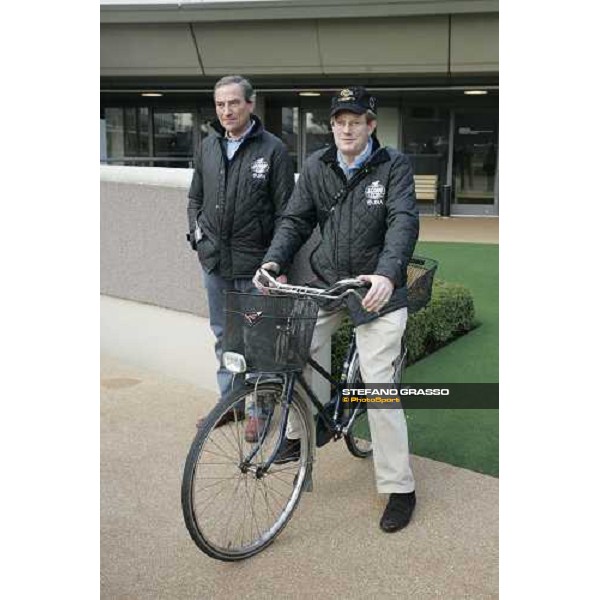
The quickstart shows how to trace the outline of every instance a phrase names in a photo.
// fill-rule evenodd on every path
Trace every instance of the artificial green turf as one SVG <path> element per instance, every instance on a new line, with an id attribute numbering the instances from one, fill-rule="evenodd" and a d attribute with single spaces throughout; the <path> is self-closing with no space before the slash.
<path id="1" fill-rule="evenodd" d="M 439 261 L 437 277 L 446 281 L 464 284 L 473 294 L 478 328 L 407 368 L 404 379 L 408 383 L 464 383 L 498 382 L 498 245 L 481 244 L 419 242 L 415 254 L 433 258 Z M 495 476 L 499 474 L 498 455 L 498 411 L 489 409 L 482 410 L 434 409 L 406 409 L 412 453 Z"/>

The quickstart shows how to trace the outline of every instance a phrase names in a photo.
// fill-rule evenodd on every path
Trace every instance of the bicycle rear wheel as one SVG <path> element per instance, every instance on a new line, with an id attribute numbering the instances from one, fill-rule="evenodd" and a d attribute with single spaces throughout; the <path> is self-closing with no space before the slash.
<path id="1" fill-rule="evenodd" d="M 372 444 L 368 420 L 367 408 L 363 406 L 351 406 L 347 405 L 344 409 L 344 418 L 346 423 L 352 420 L 352 424 L 344 435 L 344 440 L 348 449 L 353 456 L 360 458 L 368 458 L 372 453 Z M 351 360 L 348 375 L 348 382 L 357 384 L 363 383 L 358 360 L 358 353 L 356 352 Z"/>
<path id="2" fill-rule="evenodd" d="M 282 384 L 264 384 L 256 387 L 250 386 L 220 401 L 206 419 L 191 445 L 184 469 L 181 500 L 186 526 L 193 540 L 202 551 L 213 558 L 225 561 L 234 561 L 248 558 L 265 549 L 280 534 L 292 515 L 300 499 L 304 485 L 312 470 L 312 446 L 310 420 L 306 404 L 295 394 L 290 405 L 290 414 L 295 416 L 300 432 L 300 460 L 280 464 L 272 464 L 267 471 L 261 472 L 261 468 L 276 451 L 282 415 Z M 243 412 L 245 403 L 252 402 L 261 407 L 265 418 L 257 443 L 245 442 L 244 421 L 236 419 L 216 429 L 215 425 L 221 416 L 232 409 Z"/>

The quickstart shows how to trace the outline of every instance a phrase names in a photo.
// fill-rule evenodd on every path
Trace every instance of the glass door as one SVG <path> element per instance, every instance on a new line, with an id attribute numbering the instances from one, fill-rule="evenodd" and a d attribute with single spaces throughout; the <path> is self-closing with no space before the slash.
<path id="1" fill-rule="evenodd" d="M 332 143 L 333 139 L 330 127 L 329 108 L 314 108 L 312 109 L 302 109 L 302 120 L 303 124 L 302 141 L 302 156 L 304 160 L 314 152 L 323 148 Z"/>
<path id="2" fill-rule="evenodd" d="M 194 118 L 193 111 L 180 111 L 161 109 L 155 109 L 153 116 L 153 136 L 154 156 L 163 158 L 159 161 L 154 161 L 154 166 L 165 167 L 181 167 L 188 168 L 193 166 L 192 158 L 194 151 L 193 142 Z"/>
<path id="3" fill-rule="evenodd" d="M 441 184 L 445 182 L 446 169 L 448 157 L 449 110 L 444 108 L 433 106 L 410 106 L 405 109 L 402 130 L 402 145 L 404 153 L 408 156 L 412 164 L 415 175 L 437 175 Z"/>
<path id="4" fill-rule="evenodd" d="M 479 110 L 465 112 L 457 111 L 455 115 L 453 161 L 453 214 L 485 214 L 494 215 L 498 214 L 497 193 L 498 129 L 498 111 Z"/>

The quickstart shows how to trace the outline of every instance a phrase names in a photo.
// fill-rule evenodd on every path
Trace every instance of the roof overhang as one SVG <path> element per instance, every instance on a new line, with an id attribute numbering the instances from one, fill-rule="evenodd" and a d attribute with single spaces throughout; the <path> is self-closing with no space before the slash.
<path id="1" fill-rule="evenodd" d="M 227 21 L 288 20 L 312 18 L 319 19 L 335 19 L 454 14 L 499 12 L 499 0 L 304 0 L 300 2 L 296 0 L 290 0 L 190 1 L 177 2 L 158 0 L 146 0 L 139 2 L 132 0 L 102 0 L 101 5 L 101 23 L 182 23 Z"/>

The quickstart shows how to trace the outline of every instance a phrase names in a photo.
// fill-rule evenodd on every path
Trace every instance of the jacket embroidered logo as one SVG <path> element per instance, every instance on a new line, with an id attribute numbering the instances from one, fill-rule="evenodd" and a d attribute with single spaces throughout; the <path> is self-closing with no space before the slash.
<path id="1" fill-rule="evenodd" d="M 366 202 L 368 206 L 383 205 L 383 200 L 385 196 L 385 186 L 381 185 L 378 179 L 365 188 L 365 195 L 367 199 Z"/>
<path id="2" fill-rule="evenodd" d="M 261 157 L 254 161 L 251 166 L 252 175 L 254 179 L 265 179 L 266 175 L 269 170 L 269 164 L 265 159 Z"/>
<path id="3" fill-rule="evenodd" d="M 251 326 L 255 325 L 260 319 L 262 317 L 263 311 L 252 311 L 243 314 L 245 320 L 248 325 Z"/>

